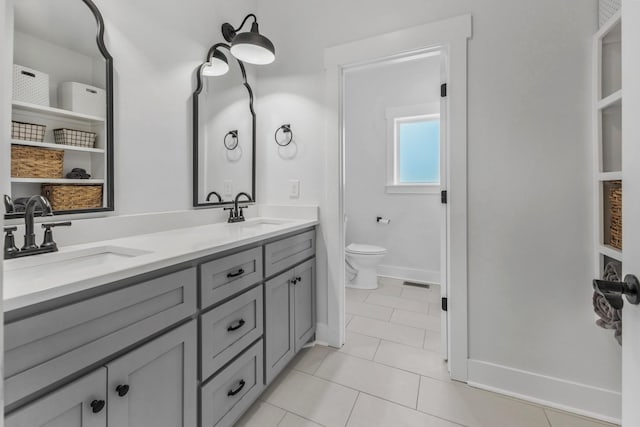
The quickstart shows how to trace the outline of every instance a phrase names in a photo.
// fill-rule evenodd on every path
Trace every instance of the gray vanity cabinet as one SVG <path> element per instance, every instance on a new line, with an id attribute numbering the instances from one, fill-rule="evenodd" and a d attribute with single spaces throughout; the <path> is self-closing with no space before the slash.
<path id="1" fill-rule="evenodd" d="M 188 323 L 173 330 L 149 342 L 106 365 L 108 373 L 108 405 L 107 409 L 109 426 L 128 427 L 149 426 L 158 427 L 190 427 L 196 425 L 197 386 L 196 371 L 197 323 L 193 320 Z"/>
<path id="2" fill-rule="evenodd" d="M 12 413 L 5 418 L 5 426 L 10 427 L 103 427 L 107 427 L 106 393 L 107 372 L 105 368 L 100 368 L 95 371 L 59 389 L 43 398 L 36 401 Z"/>
<path id="3" fill-rule="evenodd" d="M 265 287 L 265 338 L 266 342 L 265 349 L 266 370 L 265 374 L 266 384 L 270 383 L 312 336 L 315 330 L 315 259 L 311 259 L 285 272 L 266 282 Z"/>

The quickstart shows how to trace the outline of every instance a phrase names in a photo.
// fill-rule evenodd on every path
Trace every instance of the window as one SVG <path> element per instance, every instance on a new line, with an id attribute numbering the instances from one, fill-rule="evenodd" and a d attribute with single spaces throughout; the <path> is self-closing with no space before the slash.
<path id="1" fill-rule="evenodd" d="M 439 191 L 440 179 L 440 114 L 426 114 L 430 109 L 425 106 L 414 106 L 387 109 L 388 131 L 388 154 L 387 193 L 429 193 Z"/>

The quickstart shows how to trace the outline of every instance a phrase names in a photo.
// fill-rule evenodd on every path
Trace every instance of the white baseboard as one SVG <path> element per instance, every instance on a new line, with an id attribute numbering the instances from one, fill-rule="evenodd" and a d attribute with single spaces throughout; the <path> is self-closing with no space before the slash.
<path id="1" fill-rule="evenodd" d="M 440 271 L 433 271 L 394 266 L 386 265 L 378 265 L 377 272 L 379 276 L 387 277 L 420 283 L 433 284 L 440 284 Z"/>
<path id="2" fill-rule="evenodd" d="M 620 424 L 621 414 L 621 392 L 604 389 L 579 383 L 476 360 L 468 360 L 468 384 L 475 387 L 507 395 L 516 398 L 589 417 L 609 422 Z"/>

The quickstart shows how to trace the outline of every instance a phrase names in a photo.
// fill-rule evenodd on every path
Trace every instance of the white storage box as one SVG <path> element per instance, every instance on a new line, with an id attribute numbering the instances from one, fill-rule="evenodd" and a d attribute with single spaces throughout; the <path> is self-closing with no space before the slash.
<path id="1" fill-rule="evenodd" d="M 50 106 L 49 93 L 49 75 L 20 65 L 13 64 L 13 100 L 18 101 L 46 106 Z"/>
<path id="2" fill-rule="evenodd" d="M 105 117 L 106 113 L 106 91 L 103 89 L 77 82 L 64 82 L 59 85 L 58 95 L 60 108 L 83 114 L 101 117 Z"/>

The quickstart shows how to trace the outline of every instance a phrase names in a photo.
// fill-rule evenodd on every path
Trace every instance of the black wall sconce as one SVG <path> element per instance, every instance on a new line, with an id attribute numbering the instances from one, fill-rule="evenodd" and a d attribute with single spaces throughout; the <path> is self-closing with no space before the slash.
<path id="1" fill-rule="evenodd" d="M 240 61 L 252 64 L 263 65 L 272 63 L 275 59 L 275 48 L 272 42 L 266 37 L 259 33 L 257 19 L 254 14 L 249 14 L 244 19 L 239 27 L 234 29 L 230 23 L 224 23 L 221 30 L 224 38 L 230 45 L 219 43 L 211 47 L 208 57 L 208 62 L 201 72 L 205 76 L 220 76 L 225 74 L 229 71 L 228 58 L 218 49 L 223 47 L 229 50 L 234 57 Z M 254 21 L 249 32 L 237 33 L 245 24 L 249 18 L 253 18 Z"/>
<path id="2" fill-rule="evenodd" d="M 238 145 L 238 130 L 231 130 L 225 135 L 224 140 L 224 145 L 226 149 L 231 151 L 236 149 Z M 231 136 L 231 138 L 230 139 L 227 137 Z"/>
<path id="3" fill-rule="evenodd" d="M 276 130 L 274 136 L 274 138 L 277 144 L 282 147 L 286 147 L 287 146 L 292 142 L 293 138 L 293 133 L 291 129 L 291 125 L 289 124 L 284 124 L 277 129 Z M 281 142 L 278 138 L 278 133 L 281 132 L 286 135 L 285 136 L 285 140 Z"/>
<path id="4" fill-rule="evenodd" d="M 248 14 L 237 29 L 230 24 L 225 22 L 222 26 L 222 33 L 225 40 L 231 44 L 230 51 L 233 56 L 242 61 L 247 63 L 263 65 L 272 63 L 275 59 L 275 48 L 272 42 L 266 37 L 259 33 L 257 19 L 254 14 Z M 246 23 L 249 18 L 253 18 L 253 22 L 251 26 L 251 30 L 247 32 L 238 33 Z"/>

